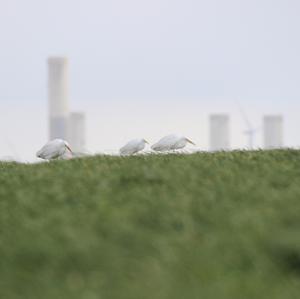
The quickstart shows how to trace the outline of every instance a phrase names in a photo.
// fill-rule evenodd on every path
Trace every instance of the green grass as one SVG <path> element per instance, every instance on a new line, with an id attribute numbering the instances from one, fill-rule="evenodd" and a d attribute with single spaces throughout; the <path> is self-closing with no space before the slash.
<path id="1" fill-rule="evenodd" d="M 226 298 L 230 299 L 265 298 L 280 299 L 299 298 L 300 290 L 300 152 L 294 150 L 264 151 L 187 155 L 162 155 L 127 157 L 97 157 L 30 165 L 0 163 L 0 298 L 11 299 L 82 299 L 173 299 Z"/>

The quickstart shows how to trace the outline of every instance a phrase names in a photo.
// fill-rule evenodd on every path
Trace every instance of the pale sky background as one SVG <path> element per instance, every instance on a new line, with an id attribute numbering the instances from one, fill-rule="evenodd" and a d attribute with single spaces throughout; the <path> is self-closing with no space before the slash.
<path id="1" fill-rule="evenodd" d="M 105 0 L 0 0 L 0 157 L 15 155 L 24 160 L 33 161 L 36 152 L 47 140 L 48 134 L 47 111 L 47 56 L 60 55 L 68 56 L 70 63 L 70 98 L 72 110 L 86 111 L 88 140 L 87 149 L 92 152 L 118 148 L 130 138 L 143 137 L 152 142 L 169 133 L 182 133 L 194 140 L 200 149 L 208 149 L 208 115 L 214 112 L 229 112 L 232 117 L 232 148 L 246 147 L 246 138 L 241 132 L 246 129 L 235 102 L 241 103 L 255 126 L 261 126 L 262 116 L 266 113 L 282 113 L 285 118 L 285 145 L 297 147 L 300 143 L 300 113 L 300 0 L 294 0 Z M 256 146 L 262 146 L 262 136 L 261 131 L 256 140 Z"/>

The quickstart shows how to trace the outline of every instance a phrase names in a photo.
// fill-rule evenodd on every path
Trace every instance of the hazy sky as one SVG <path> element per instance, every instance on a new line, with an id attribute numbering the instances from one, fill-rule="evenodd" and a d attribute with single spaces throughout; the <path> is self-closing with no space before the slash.
<path id="1" fill-rule="evenodd" d="M 73 110 L 84 110 L 88 119 L 88 148 L 92 151 L 117 148 L 131 137 L 144 137 L 153 141 L 165 134 L 175 132 L 186 134 L 205 150 L 208 144 L 208 115 L 212 112 L 230 112 L 232 116 L 232 146 L 243 147 L 246 140 L 242 133 L 244 126 L 235 103 L 240 102 L 256 126 L 261 126 L 261 118 L 264 113 L 282 113 L 285 117 L 285 144 L 292 146 L 300 145 L 300 135 L 298 131 L 300 120 L 298 116 L 300 93 L 300 0 L 147 0 L 112 0 L 108 1 L 94 0 L 0 0 L 0 156 L 17 154 L 24 159 L 32 159 L 36 151 L 47 139 L 47 77 L 46 58 L 51 55 L 64 55 L 70 58 L 70 99 Z M 261 146 L 261 133 L 256 143 Z"/>

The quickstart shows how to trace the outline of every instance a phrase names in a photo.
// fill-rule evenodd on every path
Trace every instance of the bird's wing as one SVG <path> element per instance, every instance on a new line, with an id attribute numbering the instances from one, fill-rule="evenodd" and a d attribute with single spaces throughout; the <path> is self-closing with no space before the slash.
<path id="1" fill-rule="evenodd" d="M 120 150 L 120 154 L 124 155 L 132 153 L 131 152 L 130 147 L 129 147 L 127 145 L 123 146 Z"/>
<path id="2" fill-rule="evenodd" d="M 180 149 L 185 147 L 187 143 L 187 142 L 185 138 L 179 138 L 179 139 L 175 141 L 171 147 L 171 149 Z"/>
<path id="3" fill-rule="evenodd" d="M 179 138 L 175 135 L 168 135 L 159 140 L 157 143 L 152 146 L 152 149 L 160 151 L 166 151 L 172 149 L 172 147 L 176 142 L 178 139 Z"/>
<path id="4" fill-rule="evenodd" d="M 120 149 L 120 153 L 123 154 L 131 154 L 135 153 L 138 149 L 139 144 L 139 140 L 132 140 L 130 141 L 124 146 Z"/>
<path id="5" fill-rule="evenodd" d="M 65 149 L 64 143 L 63 143 L 59 140 L 55 140 L 47 143 L 37 154 L 38 157 L 45 159 L 53 159 L 58 157 L 64 153 Z"/>

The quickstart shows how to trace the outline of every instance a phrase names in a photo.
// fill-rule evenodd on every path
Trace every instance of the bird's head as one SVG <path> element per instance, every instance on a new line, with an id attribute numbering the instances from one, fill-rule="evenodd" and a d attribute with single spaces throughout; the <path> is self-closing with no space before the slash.
<path id="1" fill-rule="evenodd" d="M 196 144 L 189 139 L 185 137 L 185 140 L 189 143 L 196 146 Z"/>

